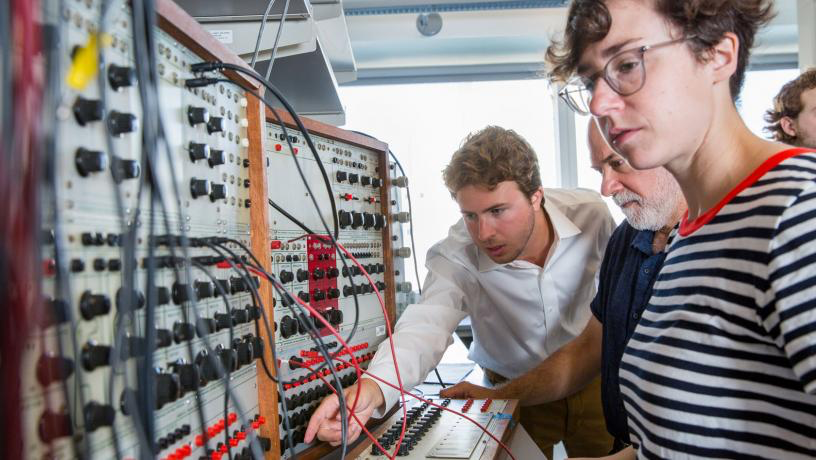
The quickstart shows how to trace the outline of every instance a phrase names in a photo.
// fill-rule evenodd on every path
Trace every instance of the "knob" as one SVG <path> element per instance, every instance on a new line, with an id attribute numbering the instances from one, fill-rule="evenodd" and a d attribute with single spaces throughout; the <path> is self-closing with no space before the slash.
<path id="1" fill-rule="evenodd" d="M 84 345 L 81 351 L 81 359 L 83 367 L 88 371 L 92 371 L 98 367 L 100 367 L 108 365 L 110 360 L 110 346 L 99 345 L 94 342 L 89 342 Z"/>
<path id="2" fill-rule="evenodd" d="M 101 427 L 112 425 L 115 417 L 115 410 L 110 405 L 104 405 L 91 401 L 85 405 L 83 413 L 85 422 L 85 430 L 92 432 Z"/>
<path id="3" fill-rule="evenodd" d="M 237 355 L 234 349 L 228 348 L 223 348 L 219 344 L 215 351 L 220 358 L 224 369 L 230 372 L 237 370 Z"/>
<path id="4" fill-rule="evenodd" d="M 138 118 L 132 114 L 115 111 L 111 111 L 108 117 L 108 128 L 111 134 L 115 136 L 119 136 L 123 134 L 134 132 L 138 129 Z"/>
<path id="5" fill-rule="evenodd" d="M 77 99 L 73 105 L 73 113 L 78 123 L 83 126 L 88 123 L 101 120 L 104 116 L 102 104 L 100 100 L 96 100 L 86 99 L 80 96 Z"/>
<path id="6" fill-rule="evenodd" d="M 281 270 L 281 271 L 279 275 L 279 279 L 281 283 L 288 283 L 294 280 L 294 274 L 290 271 L 285 270 Z"/>
<path id="7" fill-rule="evenodd" d="M 135 83 L 136 75 L 133 68 L 124 66 L 119 66 L 111 63 L 108 67 L 108 80 L 111 86 L 115 90 L 125 87 L 132 87 Z"/>
<path id="8" fill-rule="evenodd" d="M 85 320 L 90 320 L 97 316 L 105 315 L 110 312 L 110 300 L 105 294 L 92 294 L 91 291 L 85 291 L 80 298 L 80 312 Z"/>
<path id="9" fill-rule="evenodd" d="M 319 268 L 315 268 L 313 272 L 313 278 L 316 280 L 322 279 L 325 275 L 325 273 L 323 269 Z"/>
<path id="10" fill-rule="evenodd" d="M 172 334 L 170 330 L 166 329 L 156 329 L 156 348 L 163 348 L 172 345 Z"/>
<path id="11" fill-rule="evenodd" d="M 224 151 L 222 150 L 212 149 L 210 153 L 208 162 L 210 167 L 214 167 L 216 166 L 225 164 L 226 160 Z"/>
<path id="12" fill-rule="evenodd" d="M 197 390 L 200 381 L 199 370 L 197 365 L 181 361 L 173 364 L 172 366 L 177 378 L 181 394 L 191 391 Z"/>
<path id="13" fill-rule="evenodd" d="M 339 272 L 337 268 L 335 267 L 331 267 L 327 272 L 327 276 L 330 280 L 339 276 Z"/>
<path id="14" fill-rule="evenodd" d="M 355 212 L 351 212 L 352 218 L 352 222 L 351 226 L 354 230 L 355 229 L 361 226 L 363 222 L 363 218 L 362 214 Z"/>
<path id="15" fill-rule="evenodd" d="M 371 178 L 368 176 L 362 176 L 360 180 L 361 185 L 363 186 L 367 186 L 371 184 Z"/>
<path id="16" fill-rule="evenodd" d="M 174 303 L 178 305 L 186 301 L 190 300 L 188 289 L 188 284 L 174 283 L 172 287 L 172 298 Z"/>
<path id="17" fill-rule="evenodd" d="M 410 218 L 410 214 L 407 212 L 401 212 L 397 213 L 394 213 L 392 217 L 394 221 L 401 223 L 405 223 L 409 222 Z"/>
<path id="18" fill-rule="evenodd" d="M 126 301 L 130 302 L 131 310 L 140 309 L 145 306 L 145 296 L 141 292 L 137 290 L 133 290 L 130 298 L 125 298 L 127 292 L 122 289 L 124 288 L 119 288 L 115 296 L 117 309 L 120 310 L 124 310 Z"/>
<path id="19" fill-rule="evenodd" d="M 82 177 L 86 177 L 91 173 L 95 173 L 103 171 L 106 169 L 108 162 L 107 154 L 100 151 L 92 151 L 81 147 L 77 149 L 75 156 L 75 165 L 78 172 Z"/>
<path id="20" fill-rule="evenodd" d="M 295 334 L 297 330 L 298 325 L 296 320 L 291 317 L 287 315 L 282 318 L 280 325 L 281 336 L 285 339 Z"/>
<path id="21" fill-rule="evenodd" d="M 375 219 L 374 215 L 366 212 L 364 214 L 363 212 L 364 229 L 368 229 L 374 226 L 375 224 Z"/>
<path id="22" fill-rule="evenodd" d="M 226 313 L 217 313 L 214 315 L 216 331 L 221 331 L 219 330 L 227 329 L 233 325 L 234 325 L 233 319 L 231 315 Z"/>
<path id="23" fill-rule="evenodd" d="M 111 171 L 115 182 L 119 183 L 127 179 L 134 179 L 139 177 L 141 169 L 138 160 L 131 160 L 121 159 L 117 157 L 114 157 L 111 164 Z"/>
<path id="24" fill-rule="evenodd" d="M 350 184 L 354 184 L 358 182 L 359 178 L 360 177 L 356 174 L 352 173 L 353 174 L 349 174 L 349 178 L 348 179 Z"/>
<path id="25" fill-rule="evenodd" d="M 384 291 L 386 288 L 386 283 L 382 281 L 377 281 L 375 284 L 378 291 Z"/>
<path id="26" fill-rule="evenodd" d="M 52 383 L 65 380 L 73 374 L 74 370 L 74 362 L 70 359 L 58 356 L 42 355 L 38 360 L 36 366 L 36 376 L 41 385 L 46 387 Z"/>
<path id="27" fill-rule="evenodd" d="M 380 230 L 385 227 L 385 219 L 383 215 L 379 213 L 375 215 L 375 224 L 374 226 L 375 230 Z"/>
<path id="28" fill-rule="evenodd" d="M 195 126 L 195 125 L 208 122 L 210 118 L 208 110 L 204 107 L 200 107 L 188 106 L 187 112 L 187 116 L 190 126 Z"/>
<path id="29" fill-rule="evenodd" d="M 205 179 L 200 179 L 192 178 L 190 184 L 190 188 L 191 194 L 194 199 L 200 196 L 205 196 L 211 194 L 211 186 L 209 181 Z"/>
<path id="30" fill-rule="evenodd" d="M 180 343 L 186 341 L 192 340 L 194 336 L 195 332 L 195 328 L 192 324 L 178 321 L 173 324 L 173 335 L 175 343 Z"/>
<path id="31" fill-rule="evenodd" d="M 297 278 L 298 282 L 303 282 L 309 279 L 309 272 L 306 270 L 302 269 L 298 269 L 297 274 Z"/>
<path id="32" fill-rule="evenodd" d="M 341 210 L 338 214 L 339 220 L 339 224 L 341 228 L 345 228 L 351 225 L 351 215 L 349 212 Z"/>
<path id="33" fill-rule="evenodd" d="M 313 295 L 313 299 L 316 301 L 321 301 L 325 299 L 327 294 L 319 289 L 315 289 Z"/>
<path id="34" fill-rule="evenodd" d="M 340 296 L 340 292 L 338 288 L 329 288 L 327 292 L 328 298 L 330 299 L 334 299 L 339 297 Z"/>
<path id="35" fill-rule="evenodd" d="M 207 123 L 207 130 L 210 134 L 223 131 L 223 117 L 210 117 Z"/>
<path id="36" fill-rule="evenodd" d="M 188 150 L 191 161 L 195 162 L 195 161 L 207 159 L 209 157 L 210 149 L 209 145 L 202 143 L 190 142 L 188 145 Z"/>
<path id="37" fill-rule="evenodd" d="M 382 180 L 377 178 L 373 178 L 372 181 L 372 188 L 379 188 L 382 184 Z"/>
<path id="38" fill-rule="evenodd" d="M 70 417 L 67 413 L 57 413 L 47 410 L 41 416 L 38 425 L 38 429 L 39 435 L 42 441 L 47 444 L 51 443 L 56 439 L 72 435 L 72 425 Z"/>
<path id="39" fill-rule="evenodd" d="M 213 203 L 214 202 L 220 199 L 227 199 L 227 192 L 226 185 L 218 183 L 213 183 L 211 188 L 210 199 Z"/>
<path id="40" fill-rule="evenodd" d="M 232 319 L 235 324 L 242 324 L 246 323 L 250 321 L 247 310 L 238 308 L 232 310 Z"/>
<path id="41" fill-rule="evenodd" d="M 243 340 L 239 339 L 233 339 L 233 348 L 235 351 L 237 358 L 237 362 L 239 367 L 245 365 L 250 364 L 253 358 L 253 354 L 250 341 Z"/>
<path id="42" fill-rule="evenodd" d="M 176 400 L 180 397 L 180 389 L 178 379 L 175 374 L 163 373 L 157 373 L 155 376 L 155 389 L 156 393 L 155 406 L 157 411 L 165 405 Z"/>
<path id="43" fill-rule="evenodd" d="M 409 282 L 400 282 L 402 283 L 397 283 L 396 288 L 396 292 L 408 293 L 412 291 L 412 284 Z"/>
<path id="44" fill-rule="evenodd" d="M 204 349 L 197 354 L 195 361 L 199 368 L 199 373 L 203 385 L 206 385 L 206 382 L 217 379 L 219 374 L 217 370 L 217 365 L 214 359 L 211 359 L 209 354 Z"/>
<path id="45" fill-rule="evenodd" d="M 391 185 L 397 187 L 404 188 L 408 186 L 408 178 L 404 176 L 400 176 L 392 180 Z"/>
<path id="46" fill-rule="evenodd" d="M 377 269 L 377 273 L 385 273 L 385 265 L 381 263 L 377 263 L 379 264 L 376 264 Z"/>
<path id="47" fill-rule="evenodd" d="M 354 290 L 351 286 L 344 286 L 343 289 L 343 295 L 346 297 L 350 296 L 353 294 Z"/>
<path id="48" fill-rule="evenodd" d="M 410 247 L 402 247 L 394 250 L 395 254 L 398 257 L 405 258 L 409 258 L 411 255 L 411 251 Z"/>
<path id="49" fill-rule="evenodd" d="M 342 182 L 346 181 L 348 176 L 346 172 L 342 171 L 337 171 L 336 176 L 337 183 L 338 182 Z"/>

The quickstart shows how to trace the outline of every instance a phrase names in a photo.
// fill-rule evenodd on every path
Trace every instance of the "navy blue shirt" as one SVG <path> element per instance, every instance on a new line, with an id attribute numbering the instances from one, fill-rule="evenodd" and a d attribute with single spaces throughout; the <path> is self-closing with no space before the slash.
<path id="1" fill-rule="evenodd" d="M 625 346 L 632 335 L 641 315 L 651 296 L 652 288 L 665 259 L 665 250 L 657 254 L 652 254 L 653 231 L 638 231 L 625 221 L 614 230 L 608 244 L 600 270 L 598 291 L 591 304 L 591 310 L 602 325 L 603 336 L 601 369 L 602 387 L 602 401 L 607 428 L 611 435 L 624 442 L 629 443 L 627 417 L 620 394 L 618 372 Z"/>

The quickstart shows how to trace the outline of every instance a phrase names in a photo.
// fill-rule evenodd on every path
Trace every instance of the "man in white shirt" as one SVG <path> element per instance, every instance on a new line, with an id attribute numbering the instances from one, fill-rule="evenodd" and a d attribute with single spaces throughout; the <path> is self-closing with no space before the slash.
<path id="1" fill-rule="evenodd" d="M 431 247 L 425 260 L 428 271 L 421 302 L 408 307 L 396 325 L 393 340 L 400 373 L 406 391 L 421 382 L 440 360 L 446 348 L 452 343 L 451 334 L 462 319 L 470 314 L 474 338 L 469 357 L 483 367 L 494 384 L 521 376 L 582 332 L 591 315 L 589 305 L 596 291 L 596 278 L 608 240 L 616 225 L 599 195 L 587 190 L 542 189 L 536 156 L 529 144 L 515 132 L 489 126 L 467 138 L 444 171 L 444 181 L 462 211 L 462 219 L 450 229 L 448 237 Z M 569 456 L 601 456 L 610 451 L 612 440 L 605 428 L 600 398 L 598 378 L 581 391 L 560 401 L 522 408 L 521 422 L 545 454 L 551 457 L 553 445 L 563 440 Z M 382 416 L 399 398 L 399 391 L 364 376 L 359 382 L 360 395 L 355 414 L 363 424 L 372 416 Z M 312 415 L 306 434 L 307 443 L 316 436 L 335 445 L 340 444 L 340 422 L 337 396 L 329 396 Z M 383 342 L 367 371 L 395 385 L 397 381 L 389 343 Z M 349 421 L 349 442 L 360 434 L 359 424 Z M 344 390 L 350 406 L 356 392 L 356 385 Z"/>

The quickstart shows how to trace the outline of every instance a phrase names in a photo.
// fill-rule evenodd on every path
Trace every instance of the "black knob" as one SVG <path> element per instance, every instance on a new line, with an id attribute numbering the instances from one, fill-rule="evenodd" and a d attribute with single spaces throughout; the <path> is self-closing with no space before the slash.
<path id="1" fill-rule="evenodd" d="M 100 100 L 96 100 L 86 99 L 80 96 L 77 99 L 73 105 L 73 113 L 78 123 L 83 126 L 88 123 L 101 120 L 104 116 L 102 104 Z"/>
<path id="2" fill-rule="evenodd" d="M 237 354 L 233 349 L 229 348 L 221 348 L 221 344 L 215 350 L 216 354 L 220 357 L 222 364 L 225 370 L 231 372 L 237 370 Z"/>
<path id="3" fill-rule="evenodd" d="M 172 345 L 172 334 L 170 330 L 166 329 L 156 329 L 156 348 L 163 348 Z"/>
<path id="4" fill-rule="evenodd" d="M 357 212 L 353 212 L 351 213 L 352 217 L 352 222 L 351 226 L 354 230 L 355 229 L 359 227 L 363 224 L 363 215 Z"/>
<path id="5" fill-rule="evenodd" d="M 174 303 L 178 305 L 186 301 L 190 300 L 188 289 L 188 284 L 174 283 L 172 287 L 172 298 Z"/>
<path id="6" fill-rule="evenodd" d="M 198 365 L 182 362 L 176 362 L 172 366 L 178 380 L 180 391 L 183 394 L 187 392 L 196 390 L 198 388 L 200 379 Z"/>
<path id="7" fill-rule="evenodd" d="M 69 264 L 69 270 L 74 273 L 78 273 L 84 271 L 85 267 L 85 262 L 80 259 L 72 259 Z"/>
<path id="8" fill-rule="evenodd" d="M 339 224 L 341 228 L 345 228 L 351 225 L 351 215 L 349 212 L 340 210 L 338 214 L 339 220 Z"/>
<path id="9" fill-rule="evenodd" d="M 216 323 L 214 319 L 208 318 L 198 318 L 197 322 L 196 333 L 200 338 L 210 334 L 216 330 Z"/>
<path id="10" fill-rule="evenodd" d="M 74 364 L 73 360 L 67 358 L 56 356 L 43 355 L 37 360 L 36 371 L 36 376 L 41 385 L 46 387 L 54 382 L 65 380 L 73 374 L 74 370 Z"/>
<path id="11" fill-rule="evenodd" d="M 315 268 L 313 272 L 313 278 L 316 280 L 322 279 L 325 275 L 325 273 L 323 269 L 319 268 Z"/>
<path id="12" fill-rule="evenodd" d="M 210 134 L 223 131 L 223 117 L 211 117 L 207 123 L 207 130 Z"/>
<path id="13" fill-rule="evenodd" d="M 351 173 L 353 174 L 349 174 L 349 179 L 348 179 L 350 184 L 354 184 L 357 183 L 359 178 L 357 174 Z"/>
<path id="14" fill-rule="evenodd" d="M 337 171 L 336 176 L 337 183 L 338 182 L 344 182 L 347 178 L 347 173 L 343 171 Z"/>
<path id="15" fill-rule="evenodd" d="M 327 272 L 327 277 L 330 279 L 335 278 L 339 276 L 339 272 L 337 268 L 335 267 L 331 267 Z"/>
<path id="16" fill-rule="evenodd" d="M 115 297 L 116 301 L 117 310 L 123 311 L 125 307 L 125 304 L 127 301 L 131 309 L 141 309 L 145 304 L 145 296 L 141 292 L 137 290 L 133 290 L 130 297 L 128 298 L 125 297 L 127 293 L 123 288 L 119 288 L 117 292 Z"/>
<path id="17" fill-rule="evenodd" d="M 80 299 L 80 310 L 82 317 L 86 320 L 90 320 L 97 316 L 109 314 L 111 305 L 110 300 L 105 294 L 92 294 L 91 291 L 84 291 Z"/>
<path id="18" fill-rule="evenodd" d="M 208 110 L 204 107 L 200 107 L 188 106 L 187 112 L 187 116 L 190 126 L 194 126 L 201 123 L 207 123 L 210 118 Z"/>
<path id="19" fill-rule="evenodd" d="M 208 159 L 210 153 L 210 149 L 209 145 L 202 143 L 191 142 L 188 144 L 188 148 L 190 160 L 194 162 L 200 160 Z"/>
<path id="20" fill-rule="evenodd" d="M 233 347 L 236 353 L 239 367 L 245 365 L 252 363 L 253 355 L 251 346 L 251 342 L 249 341 L 238 339 L 234 339 L 233 343 Z"/>
<path id="21" fill-rule="evenodd" d="M 119 136 L 123 134 L 134 132 L 138 129 L 138 121 L 137 117 L 129 113 L 124 113 L 116 111 L 111 111 L 108 117 L 108 128 L 111 134 L 115 136 Z"/>
<path id="22" fill-rule="evenodd" d="M 310 300 L 310 296 L 308 292 L 300 291 L 299 291 L 297 295 L 299 299 L 300 299 L 304 302 L 309 302 Z"/>
<path id="23" fill-rule="evenodd" d="M 141 170 L 139 162 L 136 160 L 119 159 L 118 157 L 114 157 L 111 163 L 111 171 L 115 182 L 118 183 L 128 179 L 135 179 L 139 177 Z"/>
<path id="24" fill-rule="evenodd" d="M 315 289 L 313 293 L 313 299 L 316 301 L 321 301 L 325 299 L 326 298 L 326 294 L 325 292 L 320 290 L 321 289 Z"/>
<path id="25" fill-rule="evenodd" d="M 371 183 L 371 178 L 368 176 L 362 176 L 361 179 L 361 185 L 366 186 L 370 185 Z"/>
<path id="26" fill-rule="evenodd" d="M 180 392 L 180 388 L 177 376 L 175 374 L 161 373 L 157 373 L 155 377 L 156 402 L 155 406 L 157 411 L 165 405 L 176 400 L 181 396 Z"/>
<path id="27" fill-rule="evenodd" d="M 327 292 L 327 293 L 329 299 L 334 299 L 340 297 L 340 293 L 339 289 L 335 288 L 329 288 Z"/>
<path id="28" fill-rule="evenodd" d="M 160 285 L 157 289 L 157 305 L 165 305 L 169 303 L 171 298 L 170 290 L 166 287 Z"/>
<path id="29" fill-rule="evenodd" d="M 134 68 L 123 66 L 119 66 L 111 63 L 108 67 L 108 80 L 111 86 L 115 90 L 125 87 L 130 87 L 135 84 L 136 76 Z"/>
<path id="30" fill-rule="evenodd" d="M 213 183 L 212 188 L 210 195 L 210 201 L 214 202 L 220 199 L 227 199 L 227 190 L 225 184 Z"/>
<path id="31" fill-rule="evenodd" d="M 296 320 L 291 317 L 287 315 L 281 319 L 280 328 L 281 332 L 281 336 L 285 339 L 291 336 L 296 333 L 298 325 Z"/>
<path id="32" fill-rule="evenodd" d="M 214 167 L 216 166 L 225 164 L 226 160 L 225 154 L 223 150 L 211 149 L 208 162 L 210 167 Z"/>
<path id="33" fill-rule="evenodd" d="M 302 269 L 298 269 L 297 274 L 297 278 L 298 282 L 303 282 L 309 279 L 309 272 L 306 270 Z"/>
<path id="34" fill-rule="evenodd" d="M 230 277 L 230 292 L 233 294 L 241 292 L 245 292 L 249 290 L 247 284 L 242 277 Z"/>
<path id="35" fill-rule="evenodd" d="M 238 308 L 232 309 L 232 319 L 235 324 L 242 324 L 246 323 L 250 321 L 247 310 Z"/>
<path id="36" fill-rule="evenodd" d="M 85 421 L 85 430 L 92 432 L 101 427 L 112 425 L 115 417 L 115 410 L 110 405 L 104 405 L 91 401 L 85 405 L 83 413 Z"/>
<path id="37" fill-rule="evenodd" d="M 38 430 L 40 438 L 44 443 L 49 444 L 56 439 L 72 435 L 72 425 L 70 417 L 67 413 L 57 413 L 47 410 L 41 416 L 38 425 Z"/>
<path id="38" fill-rule="evenodd" d="M 211 194 L 211 186 L 209 181 L 205 179 L 200 179 L 192 178 L 190 184 L 190 188 L 191 194 L 194 199 L 200 196 L 205 196 Z"/>
<path id="39" fill-rule="evenodd" d="M 281 271 L 279 275 L 279 279 L 281 283 L 288 283 L 294 280 L 294 274 L 290 271 L 285 270 L 281 270 Z"/>
<path id="40" fill-rule="evenodd" d="M 204 299 L 214 297 L 215 293 L 214 290 L 214 286 L 211 282 L 207 281 L 194 281 L 194 289 L 197 299 Z"/>
<path id="41" fill-rule="evenodd" d="M 373 178 L 372 180 L 372 184 L 371 184 L 373 188 L 379 188 L 382 184 L 382 180 L 377 178 Z"/>
<path id="42" fill-rule="evenodd" d="M 219 374 L 217 370 L 217 365 L 214 359 L 212 359 L 205 349 L 197 354 L 195 361 L 199 368 L 199 374 L 202 385 L 206 385 L 207 382 L 217 379 Z"/>
<path id="43" fill-rule="evenodd" d="M 386 283 L 382 281 L 378 281 L 375 283 L 378 290 L 380 291 L 384 291 L 386 288 Z"/>
<path id="44" fill-rule="evenodd" d="M 192 340 L 195 333 L 195 329 L 193 325 L 189 323 L 181 322 L 175 322 L 173 326 L 173 334 L 175 343 L 180 343 L 186 341 Z"/>
<path id="45" fill-rule="evenodd" d="M 94 342 L 89 342 L 84 345 L 81 351 L 81 359 L 84 370 L 92 371 L 98 367 L 100 367 L 108 365 L 110 360 L 110 352 L 111 348 L 109 346 L 99 345 Z"/>
<path id="46" fill-rule="evenodd" d="M 350 286 L 344 286 L 343 289 L 343 295 L 347 297 L 352 295 L 354 291 L 352 287 Z"/>
<path id="47" fill-rule="evenodd" d="M 234 325 L 231 315 L 226 313 L 216 313 L 214 316 L 216 327 L 216 331 L 218 331 L 229 328 L 230 326 Z"/>
<path id="48" fill-rule="evenodd" d="M 260 337 L 254 336 L 256 337 L 247 338 L 246 340 L 251 342 L 252 344 L 253 360 L 260 358 L 263 354 L 263 346 L 264 342 Z"/>
<path id="49" fill-rule="evenodd" d="M 383 215 L 379 213 L 375 215 L 375 222 L 374 226 L 375 230 L 381 230 L 385 225 L 385 219 Z"/>
<path id="50" fill-rule="evenodd" d="M 365 229 L 369 229 L 375 225 L 375 218 L 372 214 L 365 212 L 363 215 L 364 225 L 363 225 Z"/>

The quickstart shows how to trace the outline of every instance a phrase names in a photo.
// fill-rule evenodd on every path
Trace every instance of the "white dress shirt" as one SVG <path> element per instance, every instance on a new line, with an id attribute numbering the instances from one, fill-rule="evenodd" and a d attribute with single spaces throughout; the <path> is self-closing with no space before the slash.
<path id="1" fill-rule="evenodd" d="M 403 386 L 408 390 L 420 383 L 437 364 L 452 341 L 451 335 L 461 320 L 470 314 L 474 340 L 469 351 L 469 359 L 510 379 L 524 374 L 582 332 L 591 314 L 589 306 L 596 292 L 597 276 L 606 246 L 616 224 L 598 193 L 588 190 L 543 189 L 545 210 L 555 231 L 554 240 L 544 267 L 520 259 L 504 265 L 497 264 L 475 246 L 462 219 L 451 228 L 447 237 L 430 248 L 426 258 L 427 275 L 420 303 L 409 305 L 395 326 L 393 340 Z M 385 340 L 380 346 L 369 368 L 369 372 L 397 385 L 389 342 Z M 399 399 L 399 392 L 377 381 L 385 396 L 386 410 Z"/>

